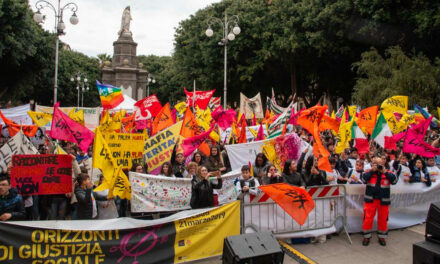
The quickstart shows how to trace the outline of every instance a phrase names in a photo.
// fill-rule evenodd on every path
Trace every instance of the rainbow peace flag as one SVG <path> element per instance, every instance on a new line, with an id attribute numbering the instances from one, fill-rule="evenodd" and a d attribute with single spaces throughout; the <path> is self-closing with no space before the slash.
<path id="1" fill-rule="evenodd" d="M 124 101 L 124 98 L 121 89 L 108 84 L 102 84 L 98 82 L 100 81 L 96 81 L 100 97 L 101 102 L 104 110 L 114 108 Z"/>

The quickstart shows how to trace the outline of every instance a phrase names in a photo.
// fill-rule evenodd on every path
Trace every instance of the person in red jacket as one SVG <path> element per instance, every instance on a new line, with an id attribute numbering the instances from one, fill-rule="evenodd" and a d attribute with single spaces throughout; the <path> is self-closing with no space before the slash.
<path id="1" fill-rule="evenodd" d="M 374 218 L 376 214 L 378 210 L 377 224 L 379 230 L 377 231 L 380 245 L 386 246 L 386 239 L 388 232 L 388 222 L 390 199 L 390 184 L 397 184 L 398 178 L 394 174 L 386 170 L 384 164 L 385 161 L 379 157 L 375 157 L 372 162 L 372 169 L 364 173 L 361 180 L 366 184 L 366 191 L 364 197 L 364 213 L 362 229 L 363 235 L 364 236 L 363 243 L 364 246 L 368 246 L 370 241 Z"/>

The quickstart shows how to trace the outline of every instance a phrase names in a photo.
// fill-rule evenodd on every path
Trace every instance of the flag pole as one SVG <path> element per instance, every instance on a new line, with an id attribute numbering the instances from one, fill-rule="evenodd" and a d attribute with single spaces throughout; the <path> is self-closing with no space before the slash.
<path id="1" fill-rule="evenodd" d="M 196 93 L 196 81 L 194 78 L 193 93 L 193 98 L 192 102 L 193 112 L 195 111 L 195 107 Z"/>

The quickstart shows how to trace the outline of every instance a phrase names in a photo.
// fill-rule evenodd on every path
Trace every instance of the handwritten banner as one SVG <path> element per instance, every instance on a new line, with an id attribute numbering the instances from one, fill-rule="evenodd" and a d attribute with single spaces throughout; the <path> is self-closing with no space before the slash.
<path id="1" fill-rule="evenodd" d="M 176 145 L 178 140 L 180 137 L 180 131 L 182 126 L 182 122 L 179 122 L 153 136 L 146 141 L 144 145 L 143 155 L 144 161 L 148 166 L 150 173 L 154 174 L 158 174 L 160 171 L 160 166 L 164 163 L 170 161 L 174 146 Z"/>
<path id="2" fill-rule="evenodd" d="M 116 165 L 125 168 L 131 168 L 134 161 L 137 164 L 143 164 L 143 152 L 145 141 L 146 135 L 142 134 L 120 133 L 103 133 L 103 136 L 111 151 L 114 159 L 116 160 Z"/>
<path id="3" fill-rule="evenodd" d="M 34 154 L 38 153 L 37 149 L 34 146 L 21 131 L 6 142 L 0 149 L 0 172 L 6 172 L 8 164 L 11 162 L 13 155 L 20 154 Z"/>
<path id="4" fill-rule="evenodd" d="M 34 195 L 57 194 L 63 194 L 72 192 L 72 157 L 69 155 L 14 155 L 12 158 L 11 181 L 12 186 L 16 188 L 21 195 Z"/>
<path id="5" fill-rule="evenodd" d="M 130 172 L 129 175 L 132 191 L 131 210 L 133 212 L 155 212 L 172 211 L 190 209 L 191 187 L 191 178 L 172 178 L 163 176 L 159 176 Z M 222 176 L 222 188 L 217 190 L 219 197 L 219 203 L 224 204 L 230 202 L 235 201 L 237 197 L 237 192 L 235 188 L 235 179 L 240 176 L 240 171 L 234 171 Z"/>

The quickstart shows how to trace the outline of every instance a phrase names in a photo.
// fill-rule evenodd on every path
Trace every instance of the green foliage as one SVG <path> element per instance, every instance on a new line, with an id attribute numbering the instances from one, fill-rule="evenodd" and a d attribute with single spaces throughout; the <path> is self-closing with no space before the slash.
<path id="1" fill-rule="evenodd" d="M 379 104 L 386 98 L 396 95 L 404 95 L 409 96 L 409 102 L 410 108 L 415 102 L 423 107 L 427 106 L 431 110 L 435 110 L 440 100 L 440 62 L 438 59 L 433 64 L 425 55 L 419 54 L 412 54 L 408 56 L 402 51 L 400 47 L 391 47 L 385 51 L 384 56 L 380 55 L 378 51 L 373 48 L 369 51 L 363 53 L 361 61 L 354 63 L 353 69 L 357 74 L 357 80 L 352 98 L 355 103 L 366 107 Z"/>

